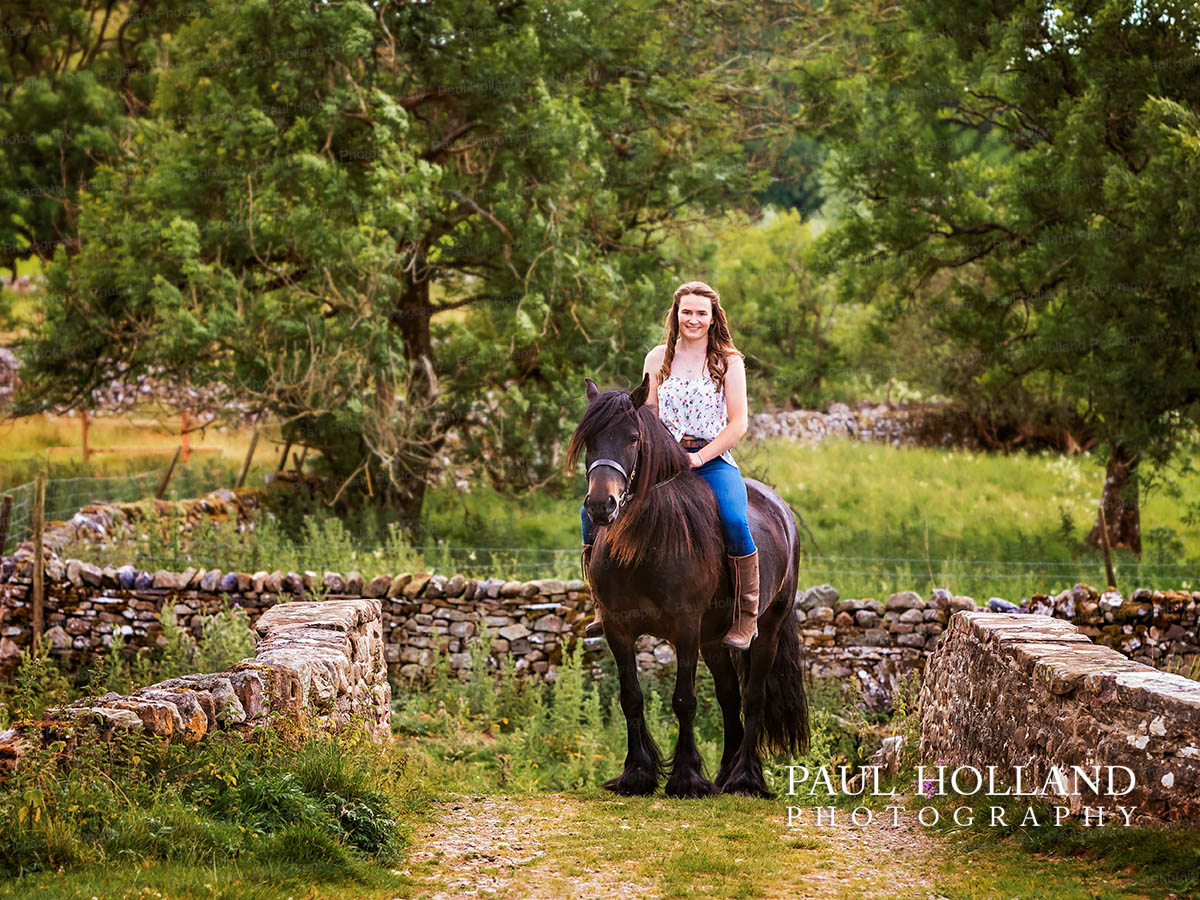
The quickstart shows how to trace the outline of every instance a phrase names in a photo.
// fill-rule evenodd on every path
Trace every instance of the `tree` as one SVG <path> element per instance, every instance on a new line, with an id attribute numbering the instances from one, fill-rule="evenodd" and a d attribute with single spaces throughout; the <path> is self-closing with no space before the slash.
<path id="1" fill-rule="evenodd" d="M 1107 474 L 1102 495 L 1111 545 L 1139 552 L 1138 466 L 1165 467 L 1200 422 L 1200 87 L 1195 68 L 1200 39 L 1200 14 L 1194 4 L 1093 2 L 942 5 L 922 0 L 857 22 L 853 49 L 842 48 L 840 78 L 806 81 L 813 104 L 824 104 L 831 141 L 830 190 L 841 210 L 838 223 L 823 236 L 822 261 L 840 272 L 840 296 L 871 299 L 895 312 L 925 315 L 969 355 L 979 387 L 997 398 L 1015 389 L 1057 392 L 1099 435 Z M 1098 526 L 1088 539 L 1099 546 Z"/>
<path id="2" fill-rule="evenodd" d="M 138 119 L 122 159 L 99 167 L 80 203 L 79 253 L 55 255 L 45 323 L 24 351 L 22 412 L 57 402 L 78 403 L 100 382 L 160 365 L 179 380 L 215 381 L 283 417 L 285 439 L 320 450 L 323 467 L 340 486 L 396 506 L 413 523 L 419 518 L 427 480 L 450 451 L 481 460 L 497 486 L 525 487 L 558 473 L 558 449 L 577 406 L 576 373 L 628 378 L 655 336 L 674 283 L 658 248 L 673 230 L 752 197 L 770 175 L 747 171 L 741 142 L 789 135 L 783 99 L 762 89 L 775 72 L 753 53 L 736 53 L 739 40 L 776 7 L 741 3 L 715 10 L 585 2 L 567 8 L 461 0 L 448 4 L 219 1 L 178 31 L 158 76 L 150 115 Z"/>
<path id="3" fill-rule="evenodd" d="M 49 261 L 61 245 L 71 254 L 77 250 L 78 193 L 87 185 L 98 165 L 116 160 L 129 135 L 126 122 L 145 113 L 153 92 L 159 55 L 168 33 L 196 14 L 199 5 L 181 0 L 141 0 L 132 7 L 109 0 L 77 0 L 73 3 L 39 4 L 0 2 L 0 170 L 6 173 L 4 189 L 0 191 L 0 266 L 15 269 L 16 260 L 33 256 Z"/>

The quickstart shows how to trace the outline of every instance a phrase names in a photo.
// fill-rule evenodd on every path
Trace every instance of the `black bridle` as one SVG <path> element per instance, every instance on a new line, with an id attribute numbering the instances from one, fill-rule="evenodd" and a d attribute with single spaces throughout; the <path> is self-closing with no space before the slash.
<path id="1" fill-rule="evenodd" d="M 601 465 L 605 465 L 615 468 L 626 480 L 625 486 L 617 501 L 617 509 L 613 517 L 614 522 L 632 494 L 633 488 L 633 479 L 636 474 L 637 464 L 640 458 L 640 450 L 641 442 L 639 438 L 633 466 L 628 473 L 618 461 L 607 458 L 601 458 L 594 461 L 590 464 L 586 473 L 589 478 L 592 470 Z"/>
<path id="2" fill-rule="evenodd" d="M 640 457 L 640 449 L 642 442 L 639 437 L 633 466 L 628 473 L 618 461 L 608 458 L 601 458 L 593 461 L 588 467 L 586 476 L 590 477 L 592 470 L 601 465 L 606 465 L 615 469 L 625 478 L 626 482 L 624 489 L 618 497 L 617 509 L 613 517 L 614 522 L 622 509 L 627 503 L 633 492 L 633 480 L 636 474 L 638 464 Z M 664 481 L 654 484 L 653 489 L 657 490 L 670 482 L 684 471 L 690 471 L 690 464 L 688 469 L 682 470 Z"/>

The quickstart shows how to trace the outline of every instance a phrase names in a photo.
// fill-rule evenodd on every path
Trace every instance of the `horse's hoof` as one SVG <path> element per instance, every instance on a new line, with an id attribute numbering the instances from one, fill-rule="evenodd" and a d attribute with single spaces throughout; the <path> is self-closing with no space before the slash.
<path id="1" fill-rule="evenodd" d="M 657 788 L 657 776 L 652 771 L 634 770 L 625 770 L 621 775 L 604 783 L 603 787 L 612 792 L 626 796 L 647 796 L 653 794 Z"/>
<path id="2" fill-rule="evenodd" d="M 667 796 L 682 798 L 697 798 L 715 795 L 720 792 L 718 786 L 697 773 L 674 774 L 665 786 L 665 792 Z"/>
<path id="3" fill-rule="evenodd" d="M 776 795 L 762 784 L 757 784 L 748 780 L 737 780 L 729 779 L 721 786 L 720 792 L 724 794 L 730 794 L 767 799 L 774 799 Z"/>

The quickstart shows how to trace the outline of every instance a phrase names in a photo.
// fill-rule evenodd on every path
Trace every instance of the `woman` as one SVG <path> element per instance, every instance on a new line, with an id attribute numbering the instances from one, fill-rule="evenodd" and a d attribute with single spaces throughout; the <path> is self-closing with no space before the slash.
<path id="1" fill-rule="evenodd" d="M 716 496 L 728 555 L 733 563 L 737 601 L 732 627 L 722 643 L 736 649 L 747 649 L 757 633 L 759 580 L 757 551 L 747 523 L 747 493 L 740 471 L 729 450 L 747 430 L 748 417 L 743 356 L 734 346 L 717 292 L 701 281 L 683 283 L 675 290 L 672 306 L 665 320 L 665 342 L 647 353 L 643 372 L 650 375 L 650 391 L 646 403 L 654 406 L 669 431 L 691 455 L 690 462 L 697 475 L 708 481 Z M 589 560 L 596 530 L 585 510 L 581 507 L 584 567 Z M 603 633 L 602 609 L 597 602 L 594 620 L 584 632 L 592 637 Z"/>

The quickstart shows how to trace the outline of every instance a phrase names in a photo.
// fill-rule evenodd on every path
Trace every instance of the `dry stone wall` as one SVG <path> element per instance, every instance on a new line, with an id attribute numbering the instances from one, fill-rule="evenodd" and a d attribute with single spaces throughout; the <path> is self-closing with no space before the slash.
<path id="1" fill-rule="evenodd" d="M 45 711 L 43 722 L 23 724 L 0 734 L 0 765 L 15 766 L 24 743 L 58 722 L 85 722 L 96 725 L 102 738 L 117 730 L 141 730 L 165 739 L 194 743 L 216 730 L 243 732 L 258 726 L 271 726 L 277 716 L 286 716 L 304 727 L 319 730 L 341 730 L 358 723 L 377 742 L 389 738 L 391 692 L 384 659 L 380 601 L 366 599 L 320 602 L 299 602 L 276 605 L 257 619 L 256 655 L 223 672 L 187 675 L 140 688 L 127 696 L 111 693 Z"/>
<path id="2" fill-rule="evenodd" d="M 981 771 L 997 766 L 998 778 L 1013 785 L 1018 765 L 1024 770 L 1026 792 L 1050 787 L 1045 799 L 1065 806 L 1074 814 L 1103 808 L 1108 822 L 1125 820 L 1115 806 L 1136 807 L 1131 821 L 1195 821 L 1200 819 L 1200 683 L 1131 660 L 1109 647 L 1093 643 L 1083 631 L 1068 622 L 1043 615 L 956 612 L 947 632 L 928 662 L 921 695 L 921 758 L 943 762 L 948 769 L 970 766 Z M 1100 767 L 1100 790 L 1094 790 L 1072 767 L 1078 766 L 1095 782 L 1095 767 Z M 1110 766 L 1126 768 L 1133 778 L 1118 768 L 1111 790 L 1107 778 Z"/>
<path id="3" fill-rule="evenodd" d="M 439 652 L 448 653 L 451 671 L 461 675 L 472 667 L 471 648 L 484 628 L 490 633 L 492 660 L 511 654 L 515 669 L 553 678 L 566 644 L 579 638 L 592 613 L 590 593 L 583 581 L 478 579 L 429 573 L 382 574 L 369 578 L 358 572 L 229 572 L 192 568 L 180 573 L 138 571 L 131 566 L 105 567 L 55 558 L 47 567 L 46 634 L 54 654 L 76 665 L 111 644 L 114 633 L 122 633 L 129 654 L 162 640 L 159 612 L 169 604 L 179 624 L 199 637 L 203 619 L 227 603 L 240 605 L 252 623 L 282 600 L 310 599 L 316 593 L 333 600 L 371 599 L 380 602 L 384 658 L 394 674 L 406 678 L 432 673 Z M 890 711 L 899 680 L 909 671 L 921 672 L 954 611 L 979 609 L 974 599 L 939 589 L 924 598 L 914 592 L 898 592 L 884 599 L 843 599 L 831 585 L 818 585 L 798 593 L 795 603 L 802 641 L 814 675 L 857 684 L 866 706 L 875 711 Z M 1086 585 L 1078 585 L 1052 599 L 1039 594 L 1026 604 L 1048 604 L 1057 617 L 1073 616 L 1087 636 L 1158 666 L 1172 655 L 1186 662 L 1200 658 L 1196 626 L 1200 592 L 1138 591 L 1126 602 L 1113 591 L 1102 598 Z M 0 671 L 12 670 L 30 639 L 31 557 L 0 558 Z M 675 662 L 670 644 L 645 635 L 638 644 L 638 664 L 644 670 L 660 669 Z M 594 662 L 607 652 L 603 639 L 584 640 L 585 656 Z M 992 605 L 1016 610 L 1016 606 L 992 597 Z"/>

